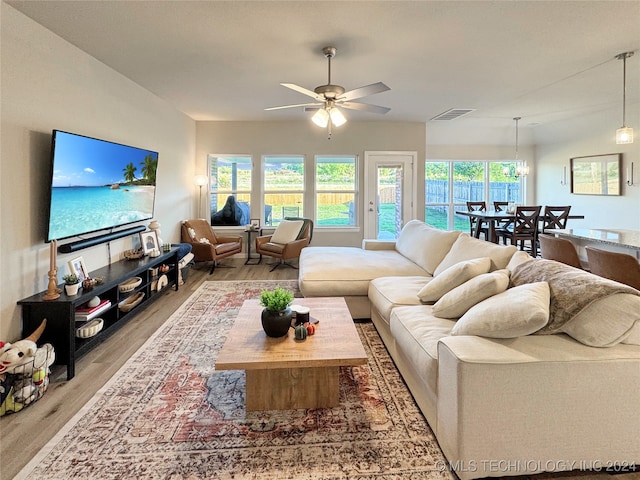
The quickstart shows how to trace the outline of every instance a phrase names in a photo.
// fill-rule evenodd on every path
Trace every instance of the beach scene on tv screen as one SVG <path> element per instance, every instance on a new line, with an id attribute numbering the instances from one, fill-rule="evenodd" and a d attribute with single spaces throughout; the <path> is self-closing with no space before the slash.
<path id="1" fill-rule="evenodd" d="M 55 140 L 49 228 L 49 239 L 60 239 L 152 218 L 153 212 L 158 154 L 154 152 L 63 132 L 57 132 Z"/>

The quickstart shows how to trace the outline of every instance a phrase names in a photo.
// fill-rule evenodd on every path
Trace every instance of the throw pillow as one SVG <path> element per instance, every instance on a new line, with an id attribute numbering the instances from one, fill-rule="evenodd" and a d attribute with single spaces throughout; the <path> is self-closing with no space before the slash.
<path id="1" fill-rule="evenodd" d="M 517 266 L 523 263 L 534 260 L 534 259 L 531 255 L 524 251 L 516 251 L 511 258 L 508 263 L 506 267 L 510 272 L 514 270 Z"/>
<path id="2" fill-rule="evenodd" d="M 190 227 L 188 228 L 188 232 L 192 240 L 195 240 L 196 238 L 196 233 L 194 229 Z"/>
<path id="3" fill-rule="evenodd" d="M 481 274 L 471 279 L 447 293 L 435 303 L 432 310 L 434 316 L 442 318 L 459 318 L 465 314 L 469 309 L 478 303 L 492 296 L 503 292 L 508 288 L 509 282 L 509 275 L 508 270 L 504 269 L 489 273 Z"/>
<path id="4" fill-rule="evenodd" d="M 640 329 L 640 296 L 631 294 L 621 293 L 601 298 L 588 305 L 564 325 L 561 330 L 580 342 L 586 345 L 597 347 L 606 347 L 615 345 L 621 342 L 640 344 L 640 338 L 634 339 L 632 335 L 635 326 Z"/>
<path id="5" fill-rule="evenodd" d="M 550 295 L 549 285 L 545 282 L 537 282 L 511 288 L 479 303 L 468 310 L 456 323 L 451 331 L 451 335 L 474 335 L 493 338 L 513 338 L 531 334 L 542 328 L 548 322 Z"/>
<path id="6" fill-rule="evenodd" d="M 287 244 L 292 242 L 296 240 L 301 229 L 304 223 L 302 220 L 282 220 L 276 229 L 272 236 L 270 241 L 274 243 L 281 244 Z"/>
<path id="7" fill-rule="evenodd" d="M 396 242 L 396 250 L 404 256 L 415 263 L 426 271 L 432 276 L 435 269 L 445 256 L 450 250 L 452 245 L 460 234 L 460 231 L 448 231 L 434 228 L 419 220 L 412 220 L 403 227 Z"/>
<path id="8" fill-rule="evenodd" d="M 486 257 L 461 262 L 450 267 L 434 278 L 421 289 L 417 294 L 420 300 L 424 303 L 435 302 L 448 292 L 474 277 L 481 274 L 488 273 L 491 266 L 491 259 Z"/>
<path id="9" fill-rule="evenodd" d="M 466 233 L 462 233 L 458 237 L 445 257 L 435 270 L 433 275 L 437 277 L 438 275 L 451 266 L 462 261 L 476 258 L 487 257 L 491 258 L 492 262 L 492 266 L 491 270 L 504 269 L 517 249 L 515 246 L 503 246 L 499 245 L 472 237 Z"/>

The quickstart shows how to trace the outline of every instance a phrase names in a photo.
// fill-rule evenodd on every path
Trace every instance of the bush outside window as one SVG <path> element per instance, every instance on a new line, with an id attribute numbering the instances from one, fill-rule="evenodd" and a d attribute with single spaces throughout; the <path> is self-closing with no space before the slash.
<path id="1" fill-rule="evenodd" d="M 303 203 L 305 170 L 304 156 L 300 155 L 285 156 L 281 155 L 268 155 L 263 157 L 263 173 L 265 215 L 263 219 L 265 225 L 278 225 L 286 217 L 300 217 L 304 215 L 304 207 Z"/>
<path id="2" fill-rule="evenodd" d="M 341 227 L 357 225 L 356 208 L 357 203 L 356 170 L 356 156 L 335 156 L 317 155 L 315 159 L 315 185 L 316 203 L 315 222 L 318 227 Z"/>

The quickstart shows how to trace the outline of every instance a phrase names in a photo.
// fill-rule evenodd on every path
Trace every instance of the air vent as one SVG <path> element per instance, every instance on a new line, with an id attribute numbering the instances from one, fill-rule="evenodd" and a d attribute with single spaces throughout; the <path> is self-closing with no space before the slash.
<path id="1" fill-rule="evenodd" d="M 450 121 L 465 115 L 471 112 L 475 111 L 475 109 L 467 109 L 453 108 L 455 109 L 450 109 L 430 119 L 433 120 L 439 120 Z"/>

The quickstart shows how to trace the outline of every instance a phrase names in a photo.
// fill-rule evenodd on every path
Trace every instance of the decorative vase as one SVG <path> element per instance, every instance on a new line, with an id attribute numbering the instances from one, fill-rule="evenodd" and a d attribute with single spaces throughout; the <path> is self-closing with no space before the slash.
<path id="1" fill-rule="evenodd" d="M 65 291 L 68 296 L 72 296 L 77 294 L 80 286 L 80 282 L 75 284 L 65 284 Z"/>
<path id="2" fill-rule="evenodd" d="M 286 336 L 291 325 L 292 313 L 290 308 L 288 306 L 285 310 L 279 311 L 274 311 L 263 309 L 261 314 L 262 326 L 267 336 L 276 338 Z"/>

